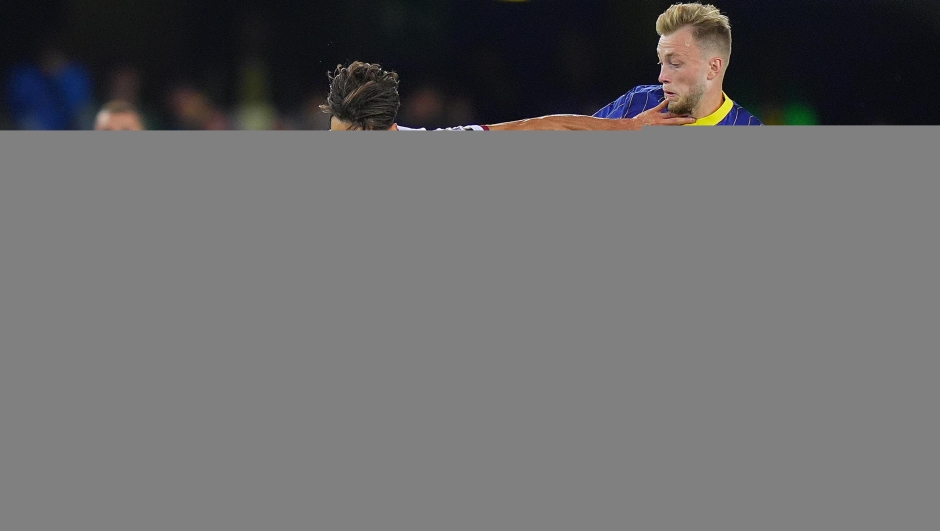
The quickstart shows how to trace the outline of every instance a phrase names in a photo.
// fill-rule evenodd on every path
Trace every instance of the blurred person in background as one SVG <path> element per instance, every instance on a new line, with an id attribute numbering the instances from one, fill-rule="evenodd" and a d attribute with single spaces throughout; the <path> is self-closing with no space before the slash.
<path id="1" fill-rule="evenodd" d="M 268 16 L 259 8 L 251 10 L 242 25 L 242 48 L 238 76 L 238 86 L 239 100 L 234 111 L 235 128 L 246 130 L 263 130 L 282 129 L 284 124 L 271 100 L 272 92 L 268 63 L 265 58 L 270 31 L 270 22 Z"/>
<path id="2" fill-rule="evenodd" d="M 324 104 L 326 100 L 323 95 L 319 94 L 309 94 L 303 98 L 298 107 L 284 117 L 284 129 L 291 130 L 329 130 L 330 126 L 330 117 L 321 111 L 320 106 Z"/>
<path id="3" fill-rule="evenodd" d="M 143 121 L 136 107 L 132 104 L 128 102 L 120 100 L 113 100 L 102 107 L 102 109 L 97 113 L 94 130 L 130 130 L 137 131 L 145 129 Z"/>
<path id="4" fill-rule="evenodd" d="M 383 70 L 380 65 L 356 61 L 345 67 L 339 64 L 333 73 L 329 73 L 330 91 L 326 102 L 320 108 L 330 115 L 330 130 L 413 130 L 397 125 L 396 120 L 401 104 L 398 91 L 399 81 L 397 73 Z M 657 106 L 632 118 L 613 120 L 576 115 L 553 115 L 489 125 L 468 125 L 437 130 L 639 130 L 645 125 L 682 125 L 694 122 L 694 118 L 680 117 L 665 111 L 666 101 Z"/>
<path id="5" fill-rule="evenodd" d="M 225 112 L 219 108 L 211 101 L 206 93 L 186 83 L 175 85 L 170 91 L 168 101 L 172 117 L 172 128 L 179 130 L 228 130 L 232 129 L 231 123 Z"/>
<path id="6" fill-rule="evenodd" d="M 143 129 L 160 129 L 161 125 L 156 111 L 145 103 L 141 95 L 143 80 L 143 75 L 140 69 L 132 64 L 122 63 L 114 67 L 109 74 L 107 90 L 105 101 L 110 102 L 125 102 L 133 107 L 142 124 Z"/>
<path id="7" fill-rule="evenodd" d="M 636 87 L 592 115 L 599 118 L 631 118 L 666 101 L 668 111 L 677 115 L 694 117 L 698 120 L 692 125 L 706 126 L 711 125 L 763 125 L 755 116 L 729 98 L 721 88 L 731 55 L 731 32 L 729 19 L 714 6 L 697 3 L 674 4 L 660 15 L 656 22 L 656 31 L 660 36 L 657 52 L 661 66 L 659 81 L 662 85 L 645 85 Z"/>
<path id="8" fill-rule="evenodd" d="M 444 88 L 435 83 L 421 83 L 416 90 L 410 92 L 402 97 L 400 111 L 397 119 L 405 123 L 421 124 L 427 128 L 443 128 L 450 124 L 459 123 L 477 123 L 476 111 L 470 99 L 453 88 Z"/>
<path id="9" fill-rule="evenodd" d="M 14 67 L 7 81 L 6 92 L 8 109 L 13 128 L 25 130 L 68 130 L 91 129 L 95 115 L 95 108 L 92 79 L 86 67 L 77 61 L 70 59 L 63 46 L 52 37 L 43 40 L 36 59 Z"/>
<path id="10" fill-rule="evenodd" d="M 446 114 L 447 98 L 440 88 L 429 85 L 425 85 L 418 88 L 402 99 L 399 117 L 406 123 L 418 123 L 431 128 L 444 127 L 452 122 L 448 122 Z"/>

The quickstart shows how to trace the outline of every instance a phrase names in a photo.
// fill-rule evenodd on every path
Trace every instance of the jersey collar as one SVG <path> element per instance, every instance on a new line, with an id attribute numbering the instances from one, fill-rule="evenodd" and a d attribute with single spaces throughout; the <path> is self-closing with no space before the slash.
<path id="1" fill-rule="evenodd" d="M 722 92 L 723 98 L 724 100 L 721 106 L 713 113 L 705 117 L 697 119 L 695 123 L 684 125 L 693 126 L 712 126 L 716 125 L 724 119 L 730 112 L 733 107 L 734 103 L 723 90 Z"/>

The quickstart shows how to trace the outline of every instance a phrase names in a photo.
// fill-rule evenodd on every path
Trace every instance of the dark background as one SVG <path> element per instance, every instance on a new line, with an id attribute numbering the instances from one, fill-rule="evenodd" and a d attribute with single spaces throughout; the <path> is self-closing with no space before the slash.
<path id="1" fill-rule="evenodd" d="M 523 3 L 486 0 L 361 0 L 344 2 L 229 0 L 5 0 L 0 19 L 0 64 L 6 85 L 10 69 L 33 56 L 50 35 L 92 75 L 96 106 L 113 97 L 112 78 L 120 68 L 136 70 L 141 80 L 137 103 L 146 110 L 150 128 L 182 128 L 172 96 L 188 85 L 228 120 L 222 128 L 321 129 L 326 122 L 314 110 L 327 90 L 326 72 L 353 59 L 378 63 L 401 74 L 403 106 L 399 121 L 405 125 L 430 126 L 489 123 L 551 113 L 592 113 L 636 85 L 657 83 L 655 17 L 673 2 L 661 0 L 531 0 Z M 940 2 L 923 0 L 793 1 L 781 2 L 726 0 L 715 4 L 731 18 L 734 46 L 725 91 L 767 123 L 870 124 L 940 124 L 940 110 L 933 100 L 940 78 Z M 245 125 L 251 109 L 276 113 L 256 126 Z M 259 77 L 250 86 L 244 65 L 251 56 Z M 4 128 L 14 128 L 6 102 L 0 114 Z"/>

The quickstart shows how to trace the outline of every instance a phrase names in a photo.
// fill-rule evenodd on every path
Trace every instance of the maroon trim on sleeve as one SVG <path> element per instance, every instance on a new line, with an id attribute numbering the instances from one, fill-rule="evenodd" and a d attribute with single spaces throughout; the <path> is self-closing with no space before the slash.
<path id="1" fill-rule="evenodd" d="M 481 126 L 485 132 L 490 130 L 489 126 L 485 125 L 481 125 Z"/>

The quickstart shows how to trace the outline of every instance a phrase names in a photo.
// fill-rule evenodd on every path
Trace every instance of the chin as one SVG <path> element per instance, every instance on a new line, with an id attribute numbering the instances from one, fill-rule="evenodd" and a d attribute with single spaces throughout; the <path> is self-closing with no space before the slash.
<path id="1" fill-rule="evenodd" d="M 686 102 L 679 100 L 681 101 L 672 102 L 666 106 L 668 111 L 678 115 L 688 115 L 692 113 L 692 106 Z"/>

